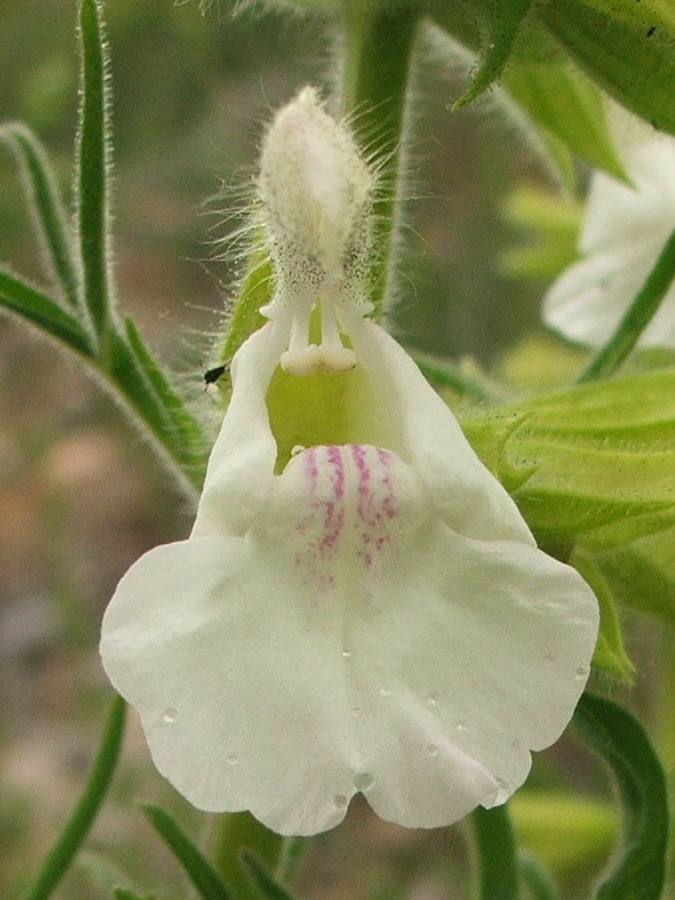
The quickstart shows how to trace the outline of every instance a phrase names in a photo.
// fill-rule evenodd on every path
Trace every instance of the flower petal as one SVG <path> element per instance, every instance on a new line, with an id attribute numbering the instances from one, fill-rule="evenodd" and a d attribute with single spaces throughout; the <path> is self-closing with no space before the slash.
<path id="1" fill-rule="evenodd" d="M 103 619 L 101 653 L 108 678 L 139 712 L 155 765 L 192 804 L 207 811 L 249 810 L 269 827 L 286 834 L 312 834 L 340 823 L 353 793 L 352 773 L 359 769 L 343 677 L 341 608 L 320 603 L 289 578 L 288 559 L 276 559 L 271 547 L 257 553 L 242 539 L 201 538 L 158 547 L 143 556 L 122 579 Z"/>
<path id="2" fill-rule="evenodd" d="M 232 396 L 217 439 L 210 455 L 203 492 L 192 534 L 198 536 L 226 533 L 236 535 L 243 535 L 260 511 L 271 485 L 277 452 L 276 444 L 270 429 L 264 394 L 283 350 L 287 335 L 269 323 L 248 338 L 236 354 L 232 364 Z"/>
<path id="3" fill-rule="evenodd" d="M 459 533 L 476 538 L 521 540 L 534 545 L 531 534 L 510 496 L 479 460 L 446 404 L 430 386 L 413 361 L 398 343 L 382 328 L 370 320 L 349 320 L 349 334 L 358 358 L 367 371 L 377 396 L 376 403 L 379 417 L 392 423 L 391 430 L 400 436 L 394 450 L 417 471 L 429 493 L 429 501 L 435 506 L 449 526 Z"/>
<path id="4" fill-rule="evenodd" d="M 370 447 L 318 447 L 302 453 L 274 483 L 267 517 L 259 517 L 247 538 L 197 538 L 149 551 L 122 580 L 103 620 L 101 652 L 110 680 L 139 711 L 156 767 L 196 806 L 212 811 L 248 809 L 266 825 L 284 834 L 312 834 L 341 822 L 351 795 L 361 790 L 381 817 L 407 826 L 428 827 L 454 822 L 478 804 L 501 803 L 527 777 L 531 748 L 547 747 L 565 727 L 586 680 L 598 623 L 594 596 L 576 572 L 523 542 L 474 540 L 456 534 L 435 516 L 413 471 L 389 452 Z"/>
<path id="5" fill-rule="evenodd" d="M 571 340 L 592 346 L 600 346 L 610 337 L 628 307 L 642 286 L 661 249 L 661 242 L 649 231 L 646 236 L 623 242 L 604 251 L 598 251 L 569 267 L 555 283 L 544 299 L 543 318 L 547 325 Z M 675 286 L 670 289 L 654 317 L 639 339 L 642 346 L 657 345 L 664 346 L 675 343 Z"/>

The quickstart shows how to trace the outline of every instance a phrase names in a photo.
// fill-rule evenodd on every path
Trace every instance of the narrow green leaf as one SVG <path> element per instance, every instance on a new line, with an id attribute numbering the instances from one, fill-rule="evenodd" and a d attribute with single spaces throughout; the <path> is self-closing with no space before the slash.
<path id="1" fill-rule="evenodd" d="M 108 333 L 108 351 L 104 373 L 116 388 L 126 399 L 139 418 L 151 432 L 164 452 L 168 454 L 177 466 L 186 482 L 193 488 L 200 489 L 203 479 L 206 453 L 197 456 L 193 444 L 186 442 L 172 415 L 172 410 L 165 407 L 143 365 L 125 339 L 115 329 Z"/>
<path id="2" fill-rule="evenodd" d="M 673 230 L 660 253 L 644 284 L 619 322 L 614 332 L 606 343 L 576 380 L 581 383 L 611 376 L 623 363 L 634 348 L 643 332 L 659 309 L 675 278 L 675 230 Z"/>
<path id="3" fill-rule="evenodd" d="M 487 810 L 478 806 L 471 815 L 471 819 L 478 863 L 479 889 L 478 897 L 482 900 L 518 900 L 519 896 L 516 844 L 506 804 Z"/>
<path id="4" fill-rule="evenodd" d="M 108 791 L 120 752 L 124 730 L 126 703 L 117 695 L 113 701 L 93 766 L 85 787 L 63 830 L 44 861 L 42 868 L 35 882 L 24 896 L 24 900 L 46 900 L 56 888 L 86 837 Z"/>
<path id="5" fill-rule="evenodd" d="M 489 34 L 486 48 L 484 49 L 477 69 L 469 86 L 453 105 L 453 109 L 458 109 L 476 99 L 501 76 L 512 52 L 518 32 L 532 5 L 533 0 L 511 0 L 507 2 L 502 2 L 487 6 Z"/>
<path id="6" fill-rule="evenodd" d="M 15 276 L 4 270 L 0 270 L 0 306 L 16 314 L 79 354 L 92 358 L 93 352 L 90 338 L 79 322 L 53 300 Z"/>
<path id="7" fill-rule="evenodd" d="M 304 851 L 307 842 L 305 838 L 297 836 L 284 838 L 281 854 L 277 866 L 277 875 L 283 883 L 289 883 L 292 879 L 297 869 Z"/>
<path id="8" fill-rule="evenodd" d="M 111 321 L 108 262 L 109 245 L 108 226 L 108 173 L 109 167 L 108 116 L 107 51 L 100 8 L 97 0 L 81 0 L 79 15 L 79 29 L 81 53 L 81 93 L 80 116 L 77 150 L 77 220 L 83 284 L 83 299 L 97 333 L 105 333 Z"/>
<path id="9" fill-rule="evenodd" d="M 242 852 L 249 851 L 271 872 L 278 872 L 285 842 L 283 838 L 259 822 L 248 812 L 222 814 L 215 819 L 209 856 L 213 864 L 236 900 L 260 900 L 259 893 L 252 882 L 242 862 Z"/>
<path id="10" fill-rule="evenodd" d="M 113 895 L 116 900 L 155 900 L 154 895 L 150 894 L 143 896 L 127 888 L 119 887 L 114 889 Z"/>
<path id="11" fill-rule="evenodd" d="M 589 79 L 565 59 L 540 61 L 520 61 L 510 66 L 504 77 L 503 84 L 508 94 L 517 102 L 539 131 L 546 145 L 554 150 L 554 156 L 560 156 L 559 144 L 567 148 L 595 168 L 601 169 L 623 181 L 626 176 L 615 150 L 607 125 L 601 90 Z"/>
<path id="12" fill-rule="evenodd" d="M 528 893 L 529 900 L 558 900 L 559 895 L 548 873 L 537 859 L 532 855 L 523 850 L 519 850 L 517 858 L 519 871 L 522 881 Z"/>
<path id="13" fill-rule="evenodd" d="M 186 472 L 193 472 L 196 480 L 201 480 L 206 463 L 206 437 L 197 421 L 189 412 L 148 350 L 131 318 L 125 318 L 125 330 L 129 345 L 145 377 L 154 391 L 158 402 L 167 414 L 171 422 L 173 431 L 172 445 L 175 446 Z"/>
<path id="14" fill-rule="evenodd" d="M 44 148 L 30 129 L 21 123 L 10 123 L 0 129 L 0 139 L 5 140 L 14 152 L 23 175 L 40 243 L 44 249 L 50 276 L 54 277 L 65 299 L 71 307 L 78 310 L 77 270 L 70 233 L 66 221 L 66 216 L 49 160 Z"/>
<path id="15" fill-rule="evenodd" d="M 619 102 L 661 130 L 675 134 L 675 6 L 667 0 L 554 0 L 541 5 L 541 18 L 552 34 L 594 80 Z"/>
<path id="16" fill-rule="evenodd" d="M 659 900 L 665 879 L 668 826 L 667 793 L 664 775 L 658 759 L 644 730 L 628 711 L 608 700 L 585 693 L 578 706 L 573 722 L 582 739 L 597 753 L 610 770 L 620 799 L 622 811 L 622 838 L 608 872 L 603 878 L 595 893 L 595 900 Z"/>
<path id="17" fill-rule="evenodd" d="M 266 900 L 294 900 L 293 895 L 284 887 L 271 876 L 264 866 L 252 852 L 244 850 L 241 855 L 242 861 L 262 898 Z"/>
<path id="18" fill-rule="evenodd" d="M 201 852 L 183 832 L 170 816 L 158 807 L 148 805 L 140 807 L 155 829 L 162 838 L 184 868 L 191 882 L 203 900 L 231 900 L 231 896 L 216 872 Z"/>

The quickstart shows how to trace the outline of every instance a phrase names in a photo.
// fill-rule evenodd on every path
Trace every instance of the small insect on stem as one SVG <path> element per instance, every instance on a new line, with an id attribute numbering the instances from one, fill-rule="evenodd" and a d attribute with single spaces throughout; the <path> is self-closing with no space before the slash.
<path id="1" fill-rule="evenodd" d="M 204 382 L 207 387 L 217 382 L 227 370 L 227 365 L 218 365 L 218 366 L 211 368 L 204 372 L 203 376 Z"/>

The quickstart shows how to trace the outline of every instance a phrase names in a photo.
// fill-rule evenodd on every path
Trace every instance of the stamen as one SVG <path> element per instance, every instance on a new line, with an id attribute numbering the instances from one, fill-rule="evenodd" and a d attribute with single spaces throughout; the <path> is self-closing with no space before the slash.
<path id="1" fill-rule="evenodd" d="M 309 315 L 304 308 L 293 320 L 288 350 L 282 355 L 280 362 L 282 368 L 287 372 L 298 375 L 307 375 L 318 371 L 337 373 L 348 371 L 355 367 L 357 360 L 354 351 L 343 345 L 337 322 L 335 305 L 331 299 L 319 300 L 321 313 L 321 341 L 319 345 L 308 343 Z"/>

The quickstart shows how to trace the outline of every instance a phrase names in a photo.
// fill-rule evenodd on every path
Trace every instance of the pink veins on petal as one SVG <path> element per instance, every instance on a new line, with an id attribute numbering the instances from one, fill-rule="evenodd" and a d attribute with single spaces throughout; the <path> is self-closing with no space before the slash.
<path id="1" fill-rule="evenodd" d="M 297 563 L 306 567 L 324 584 L 334 584 L 334 575 L 325 569 L 338 551 L 354 553 L 369 570 L 372 566 L 375 558 L 392 539 L 391 525 L 397 511 L 394 493 L 394 480 L 392 476 L 392 454 L 385 450 L 367 445 L 354 444 L 350 445 L 321 445 L 308 448 L 302 455 L 303 476 L 307 492 L 305 512 L 296 523 L 296 532 L 304 537 L 304 547 L 296 556 Z"/>

